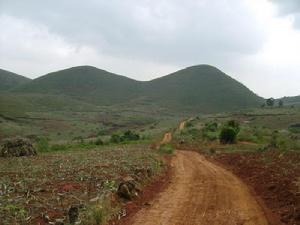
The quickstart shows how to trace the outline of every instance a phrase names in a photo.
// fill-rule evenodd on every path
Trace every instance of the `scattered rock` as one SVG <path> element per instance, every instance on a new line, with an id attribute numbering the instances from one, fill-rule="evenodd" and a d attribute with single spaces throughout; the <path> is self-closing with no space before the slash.
<path id="1" fill-rule="evenodd" d="M 78 219 L 79 215 L 79 211 L 78 206 L 71 206 L 68 212 L 69 220 L 69 221 L 71 224 L 75 224 Z"/>
<path id="2" fill-rule="evenodd" d="M 31 142 L 27 139 L 21 138 L 14 138 L 12 139 L 7 139 L 2 142 L 0 149 L 0 157 L 15 157 L 28 156 L 32 156 L 37 155 L 37 153 Z"/>
<path id="3" fill-rule="evenodd" d="M 119 184 L 117 192 L 118 196 L 119 196 L 127 200 L 131 200 L 139 194 L 137 193 L 141 191 L 141 188 L 139 184 L 131 177 L 125 177 L 121 183 Z"/>

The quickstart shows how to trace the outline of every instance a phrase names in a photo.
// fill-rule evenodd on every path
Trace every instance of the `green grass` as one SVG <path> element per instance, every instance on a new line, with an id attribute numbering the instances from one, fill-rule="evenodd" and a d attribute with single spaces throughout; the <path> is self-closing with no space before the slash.
<path id="1" fill-rule="evenodd" d="M 159 149 L 159 153 L 164 154 L 173 154 L 174 150 L 173 146 L 171 145 L 173 144 L 164 144 L 160 145 Z"/>

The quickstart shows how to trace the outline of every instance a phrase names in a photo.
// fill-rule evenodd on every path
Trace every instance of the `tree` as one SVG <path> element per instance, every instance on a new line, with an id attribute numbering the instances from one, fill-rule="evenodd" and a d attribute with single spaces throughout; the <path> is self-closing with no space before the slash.
<path id="1" fill-rule="evenodd" d="M 266 100 L 266 105 L 272 107 L 274 106 L 275 100 L 274 98 L 270 98 Z"/>
<path id="2" fill-rule="evenodd" d="M 234 120 L 229 120 L 222 129 L 220 135 L 220 142 L 223 144 L 232 144 L 236 142 L 236 140 L 237 136 L 240 131 L 240 126 L 238 122 Z"/>
<path id="3" fill-rule="evenodd" d="M 282 99 L 280 99 L 278 103 L 279 107 L 283 107 L 284 104 Z"/>
<path id="4" fill-rule="evenodd" d="M 237 135 L 237 133 L 235 129 L 231 127 L 223 127 L 220 134 L 220 142 L 223 144 L 231 144 L 235 143 Z"/>

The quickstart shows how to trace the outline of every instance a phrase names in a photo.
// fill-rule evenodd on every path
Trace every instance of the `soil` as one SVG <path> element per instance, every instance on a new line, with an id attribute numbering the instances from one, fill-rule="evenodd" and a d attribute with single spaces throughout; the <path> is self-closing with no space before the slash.
<path id="1" fill-rule="evenodd" d="M 246 185 L 230 172 L 217 165 L 206 160 L 205 157 L 195 152 L 185 151 L 176 151 L 171 163 L 173 176 L 171 177 L 170 184 L 150 202 L 148 202 L 134 215 L 127 218 L 126 225 L 156 225 L 160 224 L 167 225 L 195 225 L 200 224 L 219 225 L 223 224 L 238 225 L 242 224 L 249 225 L 259 225 L 270 224 L 267 219 L 263 209 L 252 195 Z"/>
<path id="2" fill-rule="evenodd" d="M 168 132 L 169 133 L 165 133 L 163 138 L 161 142 L 159 143 L 162 144 L 166 144 L 171 142 L 172 138 L 172 133 Z"/>
<path id="3" fill-rule="evenodd" d="M 270 150 L 265 152 L 231 153 L 224 153 L 215 155 L 214 159 L 221 163 L 234 172 L 238 176 L 242 178 L 255 192 L 264 202 L 268 208 L 278 215 L 282 223 L 290 225 L 300 225 L 300 153 L 294 152 L 282 152 L 274 150 Z"/>

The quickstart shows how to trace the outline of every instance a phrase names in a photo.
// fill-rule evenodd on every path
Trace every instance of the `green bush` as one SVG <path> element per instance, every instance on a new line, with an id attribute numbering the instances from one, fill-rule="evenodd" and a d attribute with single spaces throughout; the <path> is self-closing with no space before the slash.
<path id="1" fill-rule="evenodd" d="M 293 124 L 289 126 L 289 131 L 292 133 L 300 133 L 300 124 L 299 123 L 297 124 Z"/>
<path id="2" fill-rule="evenodd" d="M 118 134 L 112 134 L 110 140 L 111 143 L 118 143 L 122 142 L 122 139 L 120 135 Z"/>
<path id="3" fill-rule="evenodd" d="M 125 131 L 123 134 L 119 135 L 121 134 L 113 134 L 110 139 L 110 142 L 113 143 L 120 143 L 130 141 L 135 141 L 140 140 L 140 135 L 130 130 Z"/>
<path id="4" fill-rule="evenodd" d="M 101 138 L 97 138 L 96 142 L 95 140 L 95 145 L 99 145 L 97 146 L 101 145 L 104 145 L 104 143 L 102 139 Z"/>
<path id="5" fill-rule="evenodd" d="M 236 132 L 238 134 L 240 131 L 240 127 L 239 123 L 235 120 L 231 120 L 227 122 L 225 126 L 233 128 Z"/>
<path id="6" fill-rule="evenodd" d="M 123 141 L 135 141 L 140 139 L 140 138 L 139 134 L 136 133 L 130 130 L 126 130 L 128 131 L 125 131 L 122 137 Z"/>
<path id="7" fill-rule="evenodd" d="M 185 127 L 188 128 L 189 128 L 193 127 L 193 123 L 190 121 L 188 121 L 185 123 Z"/>
<path id="8" fill-rule="evenodd" d="M 232 127 L 230 127 L 226 126 L 222 128 L 219 138 L 220 138 L 220 142 L 223 144 L 231 144 L 236 142 L 237 134 L 238 134 L 236 130 Z"/>
<path id="9" fill-rule="evenodd" d="M 167 154 L 173 154 L 174 150 L 173 146 L 170 144 L 162 144 L 161 146 L 160 144 L 159 151 L 160 153 Z"/>
<path id="10" fill-rule="evenodd" d="M 209 122 L 205 124 L 204 130 L 207 131 L 213 132 L 217 132 L 218 128 L 218 124 L 215 122 Z"/>

